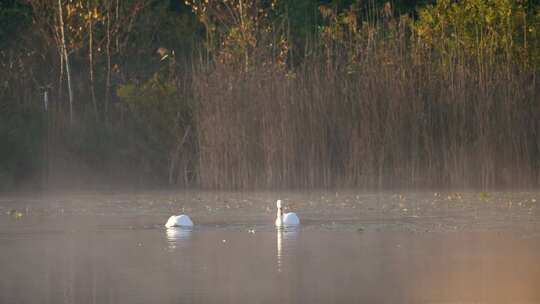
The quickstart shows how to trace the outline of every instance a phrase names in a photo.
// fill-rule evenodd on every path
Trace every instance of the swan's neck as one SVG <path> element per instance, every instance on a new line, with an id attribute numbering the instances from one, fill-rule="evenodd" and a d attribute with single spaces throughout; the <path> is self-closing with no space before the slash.
<path id="1" fill-rule="evenodd" d="M 282 208 L 278 208 L 277 213 L 277 217 L 276 222 L 283 223 L 283 212 Z"/>

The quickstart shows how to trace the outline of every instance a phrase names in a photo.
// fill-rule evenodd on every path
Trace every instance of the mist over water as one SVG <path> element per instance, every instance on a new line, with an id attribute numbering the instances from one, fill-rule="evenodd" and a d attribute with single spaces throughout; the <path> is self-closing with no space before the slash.
<path id="1" fill-rule="evenodd" d="M 540 266 L 538 255 L 540 251 L 540 223 L 535 202 L 538 193 L 495 193 L 484 202 L 474 193 L 460 194 L 461 198 L 430 193 L 390 194 L 329 193 L 323 192 L 297 193 L 226 193 L 198 192 L 175 193 L 147 192 L 148 193 L 85 194 L 3 197 L 0 201 L 0 303 L 369 303 L 536 303 L 540 301 Z M 297 229 L 278 230 L 273 226 L 275 201 L 278 196 L 284 200 L 287 207 L 300 215 L 302 226 Z M 166 229 L 163 225 L 170 214 L 190 214 L 196 226 L 189 230 L 178 228 Z"/>

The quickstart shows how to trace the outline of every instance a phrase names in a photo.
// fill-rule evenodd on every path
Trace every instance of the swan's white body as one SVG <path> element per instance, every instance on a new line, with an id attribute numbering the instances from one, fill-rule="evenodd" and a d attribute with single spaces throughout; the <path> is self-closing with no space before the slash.
<path id="1" fill-rule="evenodd" d="M 175 216 L 171 216 L 166 223 L 165 227 L 171 228 L 169 227 L 193 227 L 193 223 L 189 216 L 185 215 L 181 214 L 183 215 Z"/>
<path id="2" fill-rule="evenodd" d="M 277 211 L 277 216 L 275 221 L 275 225 L 278 227 L 285 227 L 296 226 L 300 225 L 300 221 L 298 216 L 294 212 L 284 213 L 283 212 L 282 204 L 281 200 L 278 200 L 276 204 L 278 210 Z"/>

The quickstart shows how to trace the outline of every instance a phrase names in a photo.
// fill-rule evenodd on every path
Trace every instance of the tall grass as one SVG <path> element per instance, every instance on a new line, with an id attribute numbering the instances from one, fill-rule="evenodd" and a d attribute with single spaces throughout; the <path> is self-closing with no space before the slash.
<path id="1" fill-rule="evenodd" d="M 322 35 L 315 53 L 301 64 L 286 71 L 275 67 L 254 65 L 249 72 L 221 63 L 194 73 L 193 89 L 197 103 L 195 119 L 198 135 L 198 182 L 202 187 L 217 188 L 353 187 L 370 188 L 407 187 L 471 187 L 484 188 L 517 186 L 524 187 L 538 186 L 540 179 L 540 88 L 535 70 L 512 59 L 501 59 L 493 52 L 472 55 L 458 48 L 448 49 L 444 56 L 419 42 L 405 19 L 388 21 L 347 32 L 341 41 L 327 39 Z"/>

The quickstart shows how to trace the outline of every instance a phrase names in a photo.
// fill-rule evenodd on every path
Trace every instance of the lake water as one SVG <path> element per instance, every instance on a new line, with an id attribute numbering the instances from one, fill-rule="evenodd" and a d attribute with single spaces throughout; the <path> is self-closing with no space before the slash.
<path id="1" fill-rule="evenodd" d="M 90 193 L 4 196 L 0 200 L 0 303 L 379 303 L 540 303 L 540 215 L 537 206 L 538 193 L 457 194 L 453 193 L 378 194 L 313 192 L 307 193 L 230 193 L 190 192 L 181 193 L 148 192 L 144 193 Z M 292 230 L 277 230 L 273 226 L 277 196 L 301 216 L 302 227 Z M 163 228 L 169 214 L 189 213 L 196 225 L 192 230 Z"/>

